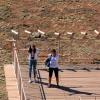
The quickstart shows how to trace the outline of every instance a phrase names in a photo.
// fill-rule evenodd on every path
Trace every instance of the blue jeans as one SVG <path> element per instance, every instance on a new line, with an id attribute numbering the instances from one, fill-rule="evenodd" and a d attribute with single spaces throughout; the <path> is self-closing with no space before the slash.
<path id="1" fill-rule="evenodd" d="M 36 77 L 36 70 L 37 60 L 30 60 L 29 63 L 29 78 L 31 79 L 32 70 L 33 70 L 34 76 L 35 79 Z"/>

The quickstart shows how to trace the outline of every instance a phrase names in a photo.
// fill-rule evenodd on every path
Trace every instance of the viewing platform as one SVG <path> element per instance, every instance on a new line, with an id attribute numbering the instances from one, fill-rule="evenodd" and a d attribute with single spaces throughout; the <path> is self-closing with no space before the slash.
<path id="1" fill-rule="evenodd" d="M 14 75 L 15 83 L 15 87 L 19 87 L 17 88 L 16 89 L 17 93 L 14 94 L 18 96 L 15 96 L 16 100 L 100 100 L 100 69 L 100 65 L 98 64 L 92 64 L 74 65 L 61 65 L 59 69 L 59 76 L 60 80 L 59 87 L 57 87 L 56 82 L 54 75 L 53 74 L 52 80 L 52 84 L 50 88 L 48 88 L 48 70 L 44 65 L 42 61 L 42 63 L 38 63 L 37 68 L 37 82 L 34 82 L 34 78 L 32 83 L 29 83 L 29 75 L 28 71 L 29 71 L 28 61 L 26 56 L 23 51 L 18 53 L 16 48 L 14 48 L 13 54 L 13 58 L 14 57 L 12 66 L 9 66 L 12 70 L 8 72 L 9 73 L 4 75 L 7 77 L 10 72 L 12 72 L 15 76 Z M 7 80 L 10 80 L 10 76 L 9 79 L 6 79 L 6 84 L 7 83 L 9 82 Z M 7 89 L 9 96 L 9 89 Z M 7 66 L 6 68 L 8 68 Z M 7 88 L 9 88 L 8 86 Z M 14 98 L 13 100 L 15 100 Z M 23 59 L 24 58 L 26 59 Z M 5 71 L 6 73 L 6 70 Z"/>
<path id="2" fill-rule="evenodd" d="M 100 100 L 100 88 L 97 87 L 100 87 L 100 79 L 99 81 L 100 75 L 100 71 L 98 70 L 91 70 L 90 72 L 86 70 L 76 70 L 62 69 L 59 71 L 60 81 L 59 87 L 56 86 L 56 83 L 54 75 L 52 79 L 52 84 L 51 88 L 48 88 L 48 71 L 40 65 L 37 66 L 38 73 L 37 80 L 39 82 L 35 83 L 34 81 L 31 83 L 28 82 L 28 65 L 20 65 L 21 74 L 22 78 L 23 88 L 25 94 L 25 99 L 21 99 L 24 100 Z M 15 99 L 18 100 L 22 100 L 20 99 Z M 15 66 L 10 66 L 13 67 Z"/>

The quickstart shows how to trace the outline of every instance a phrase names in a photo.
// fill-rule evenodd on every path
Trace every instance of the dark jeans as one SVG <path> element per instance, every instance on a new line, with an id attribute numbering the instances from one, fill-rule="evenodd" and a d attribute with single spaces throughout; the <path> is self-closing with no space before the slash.
<path id="1" fill-rule="evenodd" d="M 32 71 L 33 69 L 34 77 L 35 79 L 36 77 L 36 70 L 37 60 L 30 60 L 29 63 L 29 78 L 31 78 Z"/>

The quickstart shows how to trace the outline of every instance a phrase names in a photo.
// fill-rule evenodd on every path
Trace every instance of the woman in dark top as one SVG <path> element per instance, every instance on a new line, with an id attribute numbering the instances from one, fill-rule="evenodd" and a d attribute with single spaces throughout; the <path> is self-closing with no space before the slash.
<path id="1" fill-rule="evenodd" d="M 31 45 L 33 46 L 30 46 L 28 51 L 29 55 L 29 80 L 30 84 L 32 82 L 31 75 L 33 69 L 34 76 L 34 80 L 36 83 L 36 67 L 37 63 L 38 49 L 34 46 L 36 45 Z"/>

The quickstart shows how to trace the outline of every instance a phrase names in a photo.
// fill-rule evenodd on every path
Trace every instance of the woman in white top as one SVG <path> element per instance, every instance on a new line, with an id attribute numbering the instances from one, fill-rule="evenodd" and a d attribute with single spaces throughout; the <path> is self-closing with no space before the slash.
<path id="1" fill-rule="evenodd" d="M 53 72 L 54 71 L 56 79 L 57 87 L 59 84 L 59 79 L 58 70 L 59 64 L 58 63 L 59 55 L 57 54 L 55 49 L 54 48 L 51 52 L 50 56 L 49 54 L 50 60 L 49 73 L 49 82 L 48 87 L 52 86 L 51 85 L 51 81 Z"/>
<path id="2" fill-rule="evenodd" d="M 32 82 L 31 77 L 32 69 L 34 74 L 34 79 L 36 82 L 36 71 L 37 61 L 38 53 L 38 49 L 34 46 L 36 45 L 32 45 L 32 47 L 31 45 L 28 51 L 29 55 L 29 82 L 31 83 Z"/>

